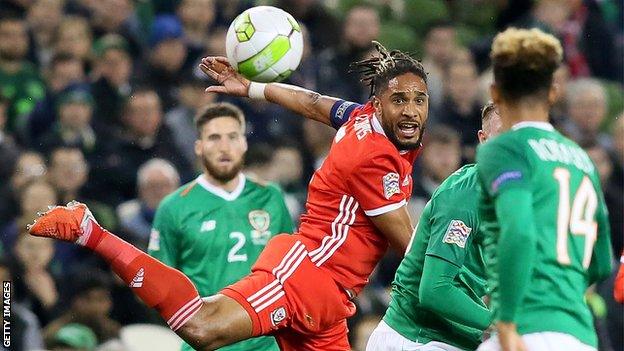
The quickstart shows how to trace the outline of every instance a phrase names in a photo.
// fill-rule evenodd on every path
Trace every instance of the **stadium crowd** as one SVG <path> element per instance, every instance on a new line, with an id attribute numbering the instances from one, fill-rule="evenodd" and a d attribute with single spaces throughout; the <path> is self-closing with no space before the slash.
<path id="1" fill-rule="evenodd" d="M 369 91 L 349 69 L 349 64 L 372 53 L 371 40 L 380 40 L 386 47 L 408 50 L 421 59 L 428 74 L 430 113 L 422 153 L 414 168 L 414 192 L 409 207 L 414 222 L 439 183 L 462 165 L 474 161 L 482 107 L 487 101 L 492 74 L 487 57 L 494 33 L 509 26 L 538 27 L 558 36 L 564 45 L 565 63 L 555 74 L 562 91 L 551 117 L 555 127 L 585 148 L 599 170 L 610 214 L 613 253 L 618 257 L 624 246 L 624 103 L 623 94 L 624 24 L 622 1 L 596 0 L 373 0 L 369 1 L 347 0 L 5 0 L 0 2 L 0 274 L 13 282 L 13 350 L 59 349 L 71 350 L 125 350 L 118 341 L 122 327 L 136 323 L 163 324 L 158 315 L 147 309 L 101 262 L 78 247 L 26 235 L 26 225 L 50 204 L 63 204 L 75 199 L 88 204 L 102 225 L 141 248 L 147 249 L 154 212 L 163 197 L 194 178 L 200 170 L 193 147 L 196 138 L 193 119 L 197 110 L 211 101 L 229 101 L 246 112 L 249 147 L 244 171 L 280 185 L 295 224 L 304 209 L 307 181 L 327 154 L 334 135 L 333 128 L 294 115 L 268 102 L 207 94 L 203 90 L 211 83 L 197 67 L 203 55 L 224 55 L 227 26 L 238 13 L 256 4 L 273 4 L 291 13 L 305 28 L 304 60 L 288 81 L 322 93 L 360 102 L 367 100 Z M 388 302 L 388 290 L 401 257 L 390 251 L 371 278 L 372 283 L 357 300 L 359 312 L 350 322 L 353 350 L 364 350 L 369 332 L 376 326 Z M 589 291 L 587 299 L 594 313 L 602 351 L 623 350 L 623 308 L 612 300 L 613 278 Z"/>

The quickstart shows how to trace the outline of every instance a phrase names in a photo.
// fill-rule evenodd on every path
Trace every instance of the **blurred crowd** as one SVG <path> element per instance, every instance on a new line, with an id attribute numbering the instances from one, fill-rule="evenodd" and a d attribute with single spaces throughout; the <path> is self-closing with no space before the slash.
<path id="1" fill-rule="evenodd" d="M 624 140 L 623 63 L 624 34 L 622 1 L 606 0 L 367 0 L 0 0 L 0 276 L 14 282 L 12 350 L 56 349 L 61 350 L 124 350 L 117 340 L 124 325 L 136 323 L 162 323 L 96 258 L 77 247 L 25 235 L 26 224 L 50 204 L 63 204 L 74 199 L 87 203 L 102 225 L 145 250 L 154 213 L 162 197 L 199 174 L 193 150 L 195 135 L 193 117 L 198 108 L 212 101 L 232 101 L 247 114 L 249 149 L 246 159 L 246 172 L 281 185 L 294 220 L 304 211 L 307 181 L 329 151 L 334 129 L 299 117 L 269 103 L 206 94 L 203 89 L 211 84 L 196 67 L 202 56 L 225 54 L 225 34 L 232 19 L 243 10 L 257 4 L 273 4 L 291 13 L 304 27 L 305 49 L 302 63 L 287 82 L 348 100 L 364 102 L 370 93 L 349 70 L 349 63 L 372 54 L 371 40 L 380 40 L 386 47 L 407 50 L 422 60 L 428 75 L 430 106 L 423 151 L 415 167 L 413 197 L 408 206 L 415 221 L 436 187 L 457 168 L 474 160 L 481 108 L 487 101 L 492 74 L 488 60 L 489 47 L 496 32 L 509 26 L 539 27 L 560 37 L 565 51 L 565 64 L 555 73 L 561 92 L 551 115 L 554 126 L 584 147 L 598 168 L 609 209 L 614 253 L 618 257 L 623 247 Z M 388 290 L 400 257 L 390 252 L 372 276 L 370 285 L 358 299 L 359 314 L 350 321 L 353 350 L 363 350 L 369 333 L 376 325 L 388 302 Z M 622 307 L 611 299 L 612 280 L 597 287 L 587 298 L 594 311 L 602 350 L 622 351 Z"/>

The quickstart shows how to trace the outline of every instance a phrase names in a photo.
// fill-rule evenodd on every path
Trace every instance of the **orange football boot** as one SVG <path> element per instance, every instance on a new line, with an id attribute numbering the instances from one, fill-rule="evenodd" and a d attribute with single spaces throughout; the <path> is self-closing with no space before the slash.
<path id="1" fill-rule="evenodd" d="M 28 226 L 29 233 L 34 236 L 47 237 L 64 241 L 75 242 L 82 245 L 86 242 L 91 231 L 92 225 L 97 224 L 90 211 L 85 204 L 73 201 L 64 206 L 56 206 L 52 208 L 44 213 L 37 213 L 40 217 L 36 219 L 34 223 Z"/>

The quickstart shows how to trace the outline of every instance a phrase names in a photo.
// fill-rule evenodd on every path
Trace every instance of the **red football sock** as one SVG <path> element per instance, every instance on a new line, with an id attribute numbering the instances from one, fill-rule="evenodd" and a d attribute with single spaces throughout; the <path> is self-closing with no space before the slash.
<path id="1" fill-rule="evenodd" d="M 85 246 L 97 253 L 107 261 L 113 270 L 125 283 L 129 285 L 134 293 L 149 306 L 155 308 L 167 322 L 171 329 L 175 331 L 187 322 L 200 308 L 202 303 L 197 290 L 190 280 L 182 273 L 172 268 L 167 266 L 111 233 L 92 223 L 90 233 Z"/>

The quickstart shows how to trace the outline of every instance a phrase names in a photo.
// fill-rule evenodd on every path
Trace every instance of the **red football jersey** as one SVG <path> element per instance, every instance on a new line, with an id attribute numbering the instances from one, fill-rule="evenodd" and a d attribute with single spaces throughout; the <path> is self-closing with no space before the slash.
<path id="1" fill-rule="evenodd" d="M 404 206 L 410 197 L 412 189 L 412 166 L 419 150 L 407 151 L 399 151 L 386 136 L 380 123 L 376 116 L 371 103 L 354 108 L 353 103 L 339 102 L 333 110 L 332 122 L 337 114 L 351 112 L 348 119 L 338 130 L 328 156 L 319 169 L 315 172 L 309 185 L 306 213 L 302 216 L 299 234 L 306 238 L 305 242 L 311 259 L 317 266 L 326 270 L 342 287 L 358 293 L 368 281 L 369 276 L 388 247 L 388 241 L 376 228 L 368 216 L 377 216 Z"/>

